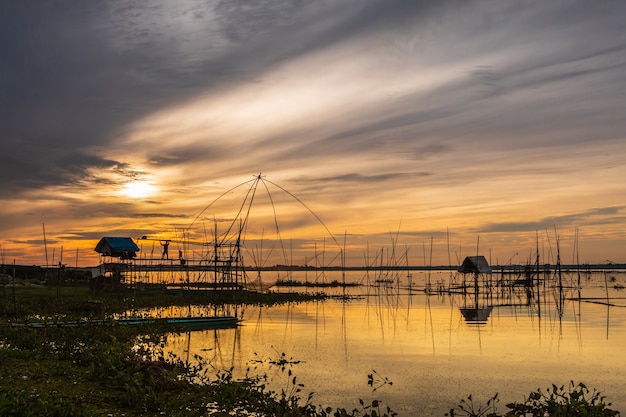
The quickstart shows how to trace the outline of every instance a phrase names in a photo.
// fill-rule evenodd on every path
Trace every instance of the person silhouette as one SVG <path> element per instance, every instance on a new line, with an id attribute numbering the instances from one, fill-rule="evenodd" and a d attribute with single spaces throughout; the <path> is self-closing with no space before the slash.
<path id="1" fill-rule="evenodd" d="M 160 242 L 163 248 L 162 255 L 161 259 L 169 259 L 169 248 L 170 240 L 161 240 Z"/>

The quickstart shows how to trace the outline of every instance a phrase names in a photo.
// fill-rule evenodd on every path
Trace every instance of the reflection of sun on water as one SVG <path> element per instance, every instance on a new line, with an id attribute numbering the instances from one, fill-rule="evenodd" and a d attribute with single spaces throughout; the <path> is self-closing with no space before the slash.
<path id="1" fill-rule="evenodd" d="M 153 195 L 157 190 L 155 186 L 146 181 L 133 181 L 125 184 L 120 193 L 131 198 L 144 198 Z"/>

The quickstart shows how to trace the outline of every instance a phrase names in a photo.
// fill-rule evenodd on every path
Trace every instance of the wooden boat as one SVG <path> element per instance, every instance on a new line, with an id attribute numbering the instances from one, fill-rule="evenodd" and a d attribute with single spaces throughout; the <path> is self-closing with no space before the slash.
<path id="1" fill-rule="evenodd" d="M 225 327 L 235 327 L 239 322 L 239 318 L 232 316 L 195 316 L 191 317 L 161 318 L 135 318 L 119 319 L 115 321 L 119 324 L 135 325 L 150 324 L 162 324 L 173 325 L 177 327 L 192 328 L 200 328 L 204 329 L 208 328 Z"/>
<path id="2" fill-rule="evenodd" d="M 240 321 L 236 316 L 193 316 L 191 317 L 183 317 L 161 318 L 143 317 L 106 320 L 82 320 L 70 321 L 40 322 L 20 324 L 11 324 L 14 326 L 21 326 L 34 328 L 57 327 L 74 327 L 92 325 L 159 325 L 157 324 L 172 326 L 189 330 L 195 330 L 217 328 L 233 328 L 237 326 Z"/>

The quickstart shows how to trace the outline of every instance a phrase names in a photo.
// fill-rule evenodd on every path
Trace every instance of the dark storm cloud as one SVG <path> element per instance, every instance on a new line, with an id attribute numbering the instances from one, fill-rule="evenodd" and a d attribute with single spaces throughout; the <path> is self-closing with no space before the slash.
<path id="1" fill-rule="evenodd" d="M 188 52 L 192 57 L 181 56 L 176 43 L 184 40 L 169 39 L 168 28 L 144 19 L 160 15 L 155 3 L 119 2 L 43 2 L 2 2 L 0 17 L 0 50 L 3 56 L 0 65 L 1 136 L 0 149 L 4 162 L 0 168 L 1 179 L 10 183 L 15 193 L 22 187 L 28 188 L 68 182 L 76 175 L 81 175 L 79 163 L 68 166 L 59 166 L 66 149 L 87 148 L 93 144 L 106 146 L 117 131 L 140 116 L 196 93 L 200 89 L 213 85 L 223 78 L 221 71 L 238 71 L 227 64 L 215 67 L 212 63 L 213 56 L 204 56 L 202 47 Z M 209 44 L 213 41 L 208 36 L 203 42 Z M 168 10 L 162 10 L 166 21 Z"/>
<path id="2" fill-rule="evenodd" d="M 19 180 L 22 187 L 35 187 L 66 182 L 82 173 L 71 170 L 82 167 L 76 165 L 63 167 L 59 165 L 67 149 L 87 149 L 93 145 L 107 146 L 123 127 L 143 115 L 190 96 L 227 78 L 223 71 L 238 71 L 228 64 L 215 65 L 216 51 L 191 45 L 187 56 L 178 49 L 185 39 L 174 39 L 167 19 L 183 10 L 160 8 L 155 3 L 121 2 L 26 2 L 3 2 L 0 17 L 2 62 L 0 66 L 1 130 L 0 153 L 11 161 L 0 168 L 3 180 Z M 212 44 L 209 32 L 206 38 L 197 39 L 198 43 Z M 195 35 L 182 32 L 181 37 Z M 163 21 L 150 21 L 161 17 Z"/>
<path id="3" fill-rule="evenodd" d="M 64 184 L 84 175 L 85 166 L 101 167 L 112 163 L 85 151 L 92 145 L 105 143 L 111 132 L 132 119 L 136 110 L 132 108 L 133 97 L 126 97 L 120 70 L 125 67 L 123 57 L 111 50 L 96 29 L 102 3 L 28 2 L 4 2 L 2 6 L 0 48 L 3 52 L 0 88 L 2 92 L 1 137 L 0 153 L 11 156 L 11 160 L 0 168 L 3 180 L 9 182 L 16 193 L 21 188 L 27 189 Z M 122 111 L 120 102 L 131 100 L 130 111 Z"/>
<path id="4" fill-rule="evenodd" d="M 125 164 L 120 162 L 98 157 L 98 156 L 83 150 L 64 147 L 60 144 L 50 145 L 43 143 L 27 143 L 21 142 L 13 146 L 9 143 L 0 155 L 0 171 L 2 182 L 0 189 L 0 198 L 18 197 L 23 191 L 41 188 L 50 185 L 56 186 L 71 183 L 74 187 L 94 177 L 88 171 L 95 169 L 112 169 L 125 170 Z M 2 149 L 8 143 L 3 143 Z M 95 182 L 101 182 L 97 178 Z"/>

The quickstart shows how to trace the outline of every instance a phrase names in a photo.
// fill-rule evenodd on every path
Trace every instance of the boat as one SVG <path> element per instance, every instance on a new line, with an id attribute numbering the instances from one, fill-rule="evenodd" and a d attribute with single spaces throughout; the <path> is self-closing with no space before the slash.
<path id="1" fill-rule="evenodd" d="M 240 320 L 234 316 L 193 316 L 189 317 L 163 318 L 129 318 L 116 320 L 117 324 L 124 325 L 161 324 L 173 325 L 177 327 L 192 328 L 204 329 L 209 328 L 226 327 L 236 327 Z"/>
<path id="2" fill-rule="evenodd" d="M 93 325 L 163 325 L 172 326 L 189 330 L 196 330 L 218 328 L 235 328 L 241 320 L 234 316 L 191 316 L 189 317 L 180 317 L 162 318 L 146 317 L 126 318 L 107 320 L 82 320 L 66 321 L 38 322 L 19 324 L 10 324 L 15 327 L 20 326 L 34 328 L 59 327 L 75 327 Z"/>

